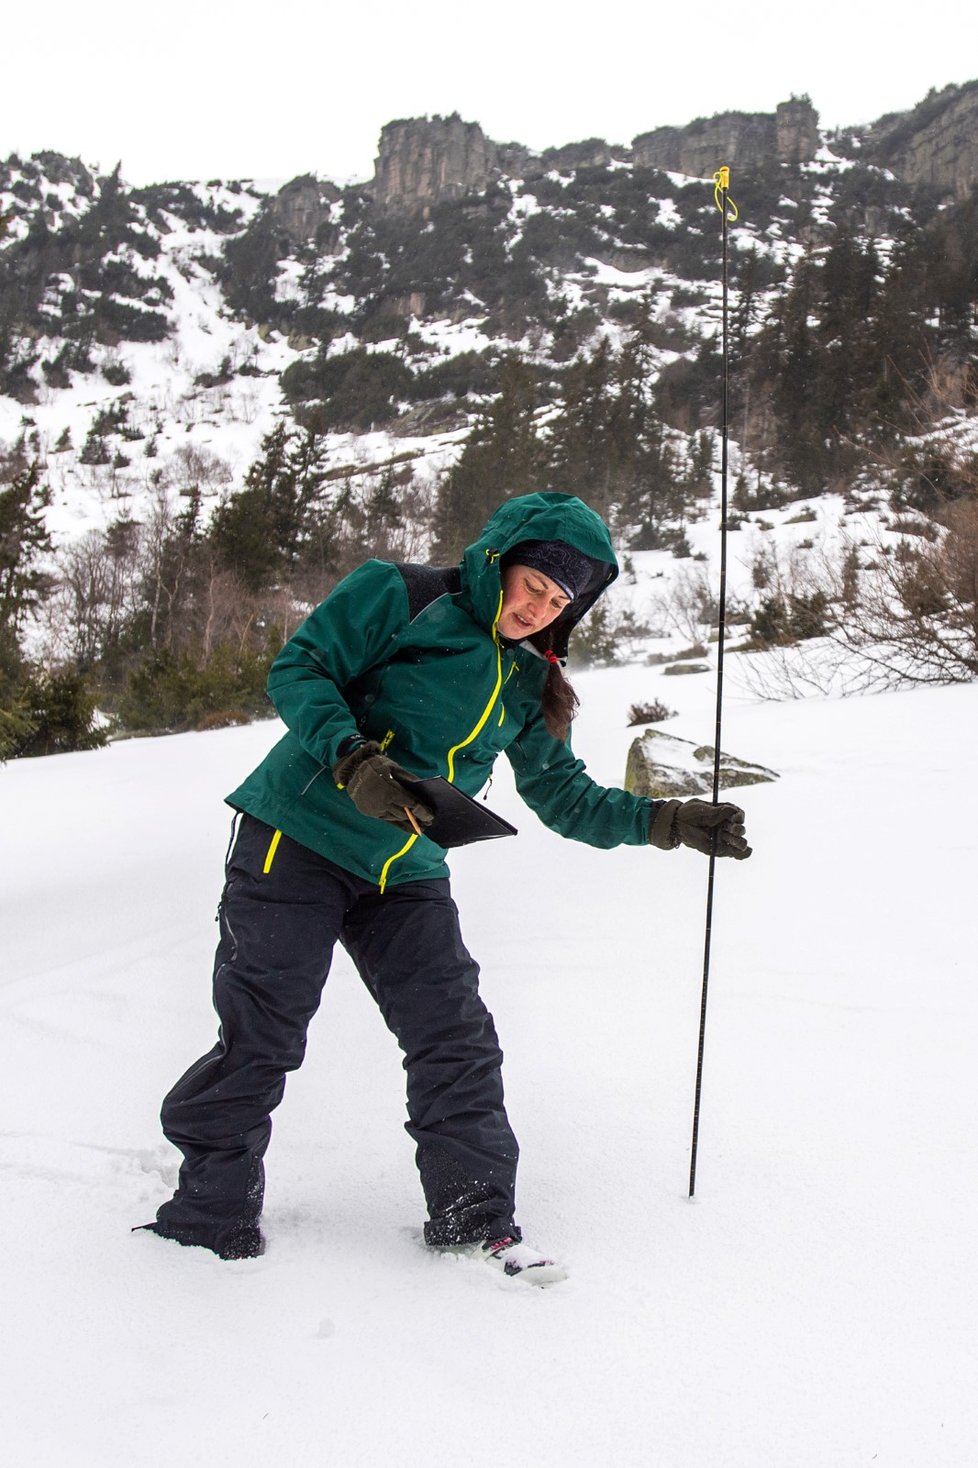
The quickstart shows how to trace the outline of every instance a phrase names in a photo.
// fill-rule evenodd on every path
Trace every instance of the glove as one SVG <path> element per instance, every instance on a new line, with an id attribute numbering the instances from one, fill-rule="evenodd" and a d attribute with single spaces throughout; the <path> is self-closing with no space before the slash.
<path id="1" fill-rule="evenodd" d="M 683 844 L 708 855 L 715 849 L 716 856 L 729 856 L 739 860 L 749 857 L 752 851 L 745 838 L 744 811 L 733 803 L 712 803 L 697 799 L 684 800 L 666 800 L 651 820 L 649 842 L 660 849 L 669 850 Z"/>
<path id="2" fill-rule="evenodd" d="M 418 778 L 381 753 L 380 745 L 372 740 L 358 745 L 334 764 L 332 773 L 338 788 L 345 788 L 359 811 L 365 815 L 389 822 L 403 831 L 412 833 L 416 830 L 405 812 L 410 812 L 419 826 L 428 826 L 434 818 L 430 808 L 409 792 L 406 786 Z"/>

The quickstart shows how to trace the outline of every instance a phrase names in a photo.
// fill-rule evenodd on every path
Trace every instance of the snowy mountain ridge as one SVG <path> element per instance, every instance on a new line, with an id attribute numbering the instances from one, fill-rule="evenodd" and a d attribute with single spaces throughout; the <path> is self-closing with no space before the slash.
<path id="1" fill-rule="evenodd" d="M 755 649 L 823 639 L 888 649 L 880 679 L 956 680 L 976 672 L 967 572 L 978 542 L 973 505 L 978 476 L 977 196 L 900 176 L 883 161 L 973 100 L 969 87 L 929 98 L 902 124 L 863 135 L 819 133 L 808 102 L 757 128 L 735 115 L 713 120 L 733 152 L 767 138 L 773 152 L 730 176 L 730 188 L 649 162 L 686 164 L 710 128 L 610 152 L 593 141 L 541 154 L 493 145 L 461 118 L 408 120 L 385 129 L 374 183 L 343 187 L 307 174 L 265 194 L 252 183 L 163 184 L 139 189 L 48 152 L 0 168 L 0 484 L 19 533 L 6 538 L 27 599 L 4 612 L 5 750 L 41 753 L 92 733 L 95 707 L 128 733 L 187 728 L 261 713 L 266 665 L 297 620 L 362 558 L 454 561 L 502 499 L 536 488 L 578 494 L 607 519 L 627 574 L 574 642 L 581 662 L 616 662 L 657 632 L 663 657 L 701 643 L 714 631 L 721 402 L 729 403 L 729 530 L 737 535 L 731 621 Z M 729 286 L 727 358 L 720 353 L 724 275 Z M 809 683 L 834 688 L 820 658 Z M 839 654 L 842 685 L 860 682 Z M 803 686 L 786 667 L 781 690 Z"/>
<path id="2" fill-rule="evenodd" d="M 210 502 L 240 480 L 276 418 L 306 417 L 322 402 L 330 464 L 355 471 L 399 457 L 432 489 L 452 463 L 482 406 L 496 389 L 491 366 L 505 353 L 519 353 L 559 397 L 565 367 L 606 340 L 616 349 L 634 329 L 640 307 L 650 313 L 649 381 L 696 358 L 717 330 L 719 225 L 711 183 L 576 146 L 541 158 L 511 150 L 503 158 L 525 174 L 487 176 L 482 191 L 431 203 L 425 217 L 399 218 L 364 185 L 345 189 L 307 176 L 265 195 L 252 183 L 166 184 L 139 190 L 51 152 L 0 167 L 0 214 L 5 220 L 0 440 L 8 455 L 40 454 L 55 494 L 50 525 L 67 539 L 122 514 L 142 514 L 155 486 L 180 490 L 195 482 Z M 915 204 L 914 190 L 881 166 L 861 160 L 857 137 L 825 138 L 798 164 L 769 163 L 732 179 L 741 217 L 730 233 L 734 262 L 757 261 L 747 331 L 757 336 L 799 260 L 824 248 L 842 227 L 868 232 L 884 265 Z M 322 367 L 342 356 L 358 367 L 363 355 L 403 366 L 390 392 L 372 390 L 362 413 L 328 412 L 338 375 L 323 377 Z"/>

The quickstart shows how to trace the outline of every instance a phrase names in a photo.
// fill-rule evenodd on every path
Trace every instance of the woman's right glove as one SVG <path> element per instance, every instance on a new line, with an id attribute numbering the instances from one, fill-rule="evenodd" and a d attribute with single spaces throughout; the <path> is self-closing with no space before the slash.
<path id="1" fill-rule="evenodd" d="M 716 855 L 744 859 L 750 856 L 752 851 L 745 838 L 744 811 L 732 803 L 713 803 L 697 799 L 683 801 L 672 799 L 664 802 L 652 818 L 649 834 L 649 843 L 668 851 L 683 844 L 708 855 L 715 850 Z"/>
<path id="2" fill-rule="evenodd" d="M 416 828 L 410 822 L 408 811 L 420 828 L 429 825 L 434 818 L 431 809 L 410 792 L 407 786 L 419 778 L 405 770 L 383 754 L 379 744 L 373 741 L 365 741 L 340 758 L 333 767 L 333 778 L 339 788 L 345 788 L 359 811 L 365 815 L 389 822 L 405 832 L 414 832 Z"/>

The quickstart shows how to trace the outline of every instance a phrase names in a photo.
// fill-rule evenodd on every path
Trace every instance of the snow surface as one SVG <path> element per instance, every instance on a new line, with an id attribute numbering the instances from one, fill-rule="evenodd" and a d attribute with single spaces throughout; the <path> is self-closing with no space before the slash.
<path id="1" fill-rule="evenodd" d="M 694 852 L 598 851 L 553 837 L 518 802 L 502 760 L 490 801 L 521 828 L 519 838 L 455 854 L 454 889 L 506 1051 L 507 1102 L 523 1148 L 520 1216 L 529 1238 L 571 1265 L 569 1282 L 542 1292 L 420 1245 L 421 1196 L 405 1134 L 400 1056 L 344 955 L 337 955 L 303 1069 L 290 1079 L 269 1154 L 265 1257 L 233 1264 L 136 1232 L 173 1188 L 177 1158 L 158 1133 L 158 1100 L 180 1072 L 213 1042 L 208 979 L 229 814 L 221 799 L 278 735 L 275 724 L 117 744 L 103 751 L 14 763 L 0 770 L 6 848 L 0 1017 L 5 1039 L 3 1368 L 6 1460 L 19 1465 L 285 1464 L 646 1468 L 964 1468 L 978 1461 L 975 1114 L 978 1001 L 974 888 L 978 809 L 972 772 L 978 686 L 779 704 L 749 699 L 731 654 L 724 748 L 779 770 L 779 782 L 743 791 L 755 856 L 718 866 L 697 1199 L 686 1199 L 707 866 Z M 578 676 L 584 707 L 575 741 L 597 779 L 618 783 L 632 732 L 624 726 L 629 703 L 660 697 L 681 712 L 665 729 L 701 741 L 712 734 L 712 679 L 631 666 Z"/>

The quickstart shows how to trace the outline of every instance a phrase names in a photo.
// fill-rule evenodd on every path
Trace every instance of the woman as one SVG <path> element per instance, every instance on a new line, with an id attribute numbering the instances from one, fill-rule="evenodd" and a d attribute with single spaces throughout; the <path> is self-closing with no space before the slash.
<path id="1" fill-rule="evenodd" d="M 443 850 L 421 833 L 433 817 L 411 780 L 438 774 L 472 796 L 485 786 L 498 753 L 506 750 L 521 798 L 557 833 L 599 847 L 648 843 L 746 857 L 743 814 L 735 805 L 651 800 L 596 785 L 571 752 L 568 735 L 576 700 L 560 669 L 571 631 L 618 573 L 606 525 L 581 500 L 558 494 L 533 494 L 506 501 L 453 569 L 369 561 L 340 583 L 283 648 L 271 669 L 267 691 L 289 731 L 227 801 L 242 814 L 221 904 L 213 999 L 221 1021 L 218 1043 L 178 1081 L 163 1103 L 162 1128 L 183 1155 L 178 1190 L 148 1227 L 180 1243 L 204 1245 L 223 1258 L 255 1257 L 264 1248 L 259 1226 L 271 1112 L 282 1098 L 286 1074 L 302 1062 L 308 1025 L 318 1006 L 336 940 L 345 946 L 405 1054 L 408 1121 L 429 1213 L 423 1236 L 430 1246 L 468 1250 L 504 1271 L 543 1284 L 563 1277 L 563 1269 L 523 1241 L 514 1216 L 518 1148 L 502 1102 L 501 1055 L 491 1017 L 478 995 L 478 969 L 462 943 Z"/>

